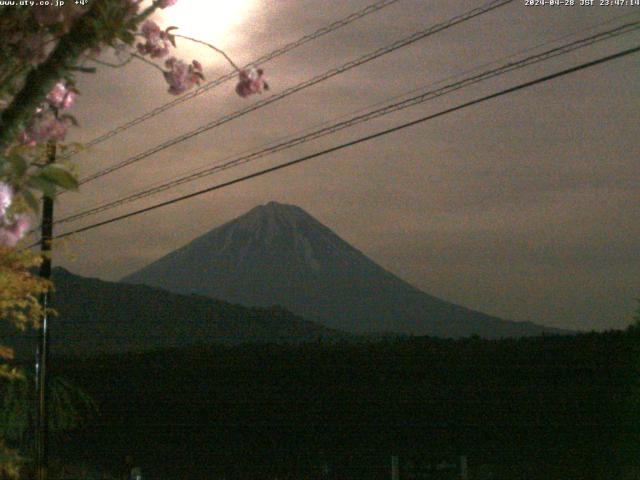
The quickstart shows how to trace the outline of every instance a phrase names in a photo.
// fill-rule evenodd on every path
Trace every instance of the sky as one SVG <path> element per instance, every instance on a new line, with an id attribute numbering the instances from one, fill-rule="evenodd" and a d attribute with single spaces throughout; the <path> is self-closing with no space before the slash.
<path id="1" fill-rule="evenodd" d="M 59 241 L 53 262 L 81 275 L 115 281 L 258 205 L 273 201 L 298 205 L 386 269 L 433 296 L 507 319 L 581 330 L 623 328 L 631 323 L 640 288 L 640 152 L 638 95 L 640 55 L 636 54 L 495 99 L 305 163 Z M 537 52 L 640 18 L 640 7 L 530 6 L 518 1 L 424 39 L 204 133 L 83 186 L 79 192 L 62 196 L 55 210 L 59 218 L 180 175 L 249 152 L 280 139 L 471 70 Z M 227 82 L 75 156 L 83 177 L 413 33 L 486 3 L 475 0 L 400 0 L 394 4 L 262 65 L 272 91 L 244 99 L 234 94 L 234 82 Z M 214 44 L 242 65 L 367 6 L 372 0 L 245 0 L 239 1 L 184 0 L 155 18 L 161 26 L 178 25 L 182 33 Z M 640 34 L 635 32 L 482 83 L 341 132 L 56 229 L 61 233 L 308 154 L 463 103 L 472 99 L 639 44 Z M 160 72 L 140 61 L 119 69 L 100 67 L 97 74 L 79 77 L 80 96 L 73 113 L 81 123 L 68 140 L 85 142 L 173 99 Z M 202 61 L 208 81 L 232 71 L 223 58 L 207 47 L 179 39 L 176 57 Z"/>

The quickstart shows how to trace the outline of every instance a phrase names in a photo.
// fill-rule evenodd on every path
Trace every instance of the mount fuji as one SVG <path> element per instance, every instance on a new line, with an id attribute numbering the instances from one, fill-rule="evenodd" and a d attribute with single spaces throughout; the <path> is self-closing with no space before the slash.
<path id="1" fill-rule="evenodd" d="M 527 322 L 507 321 L 436 298 L 410 285 L 374 262 L 299 207 L 272 202 L 254 208 L 238 218 L 218 227 L 123 279 L 126 283 L 143 284 L 181 294 L 196 294 L 250 306 L 282 306 L 307 319 L 329 327 L 355 333 L 394 333 L 448 337 L 462 337 L 475 334 L 487 338 L 512 337 L 564 332 Z"/>

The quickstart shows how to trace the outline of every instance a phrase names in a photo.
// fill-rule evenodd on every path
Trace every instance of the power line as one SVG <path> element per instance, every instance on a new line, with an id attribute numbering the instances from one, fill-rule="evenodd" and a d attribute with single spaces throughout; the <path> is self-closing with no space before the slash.
<path id="1" fill-rule="evenodd" d="M 78 210 L 55 223 L 75 220 L 77 215 L 92 213 L 96 210 L 103 211 L 120 205 L 126 202 L 151 195 L 166 190 L 165 186 L 174 181 L 180 184 L 215 173 L 217 169 L 225 170 L 228 162 L 232 164 L 234 156 L 228 156 L 222 160 L 226 163 L 205 168 L 200 167 L 178 174 L 169 179 L 156 181 L 135 192 L 128 193 L 123 197 L 116 198 L 88 210 Z M 573 32 L 564 34 L 556 38 L 501 57 L 500 58 L 449 76 L 429 84 L 431 88 L 449 81 L 460 78 L 464 75 L 471 74 L 485 68 L 513 58 L 526 53 L 536 50 L 572 37 L 577 34 L 592 31 L 598 28 L 618 21 L 625 18 L 637 16 L 633 13 L 627 13 Z M 264 144 L 258 153 L 251 149 L 238 153 L 243 156 L 254 155 L 266 156 L 272 152 L 265 152 L 269 149 L 274 148 L 285 141 L 290 141 L 304 133 L 310 134 L 316 129 L 330 125 L 339 120 L 354 116 L 390 102 L 424 90 L 427 86 L 422 86 L 375 103 L 316 125 L 306 128 Z M 594 42 L 629 33 L 625 28 L 632 24 L 627 24 L 620 27 L 597 34 L 589 39 L 594 38 Z M 600 38 L 595 37 L 610 35 L 612 37 Z M 574 48 L 581 48 L 580 44 Z"/>
<path id="2" fill-rule="evenodd" d="M 144 159 L 152 155 L 198 135 L 272 103 L 352 69 L 377 58 L 409 45 L 429 36 L 510 3 L 515 0 L 494 0 L 483 6 L 473 9 L 463 14 L 453 17 L 446 21 L 415 33 L 391 44 L 369 53 L 301 83 L 237 111 L 220 118 L 177 137 L 157 145 L 143 152 L 104 169 L 80 180 L 79 184 L 82 185 Z"/>
<path id="3" fill-rule="evenodd" d="M 640 21 L 636 21 L 542 52 L 501 66 L 464 79 L 459 81 L 368 112 L 285 141 L 246 155 L 241 156 L 225 163 L 216 165 L 121 198 L 68 216 L 57 221 L 56 224 L 72 222 L 152 195 L 218 172 L 232 168 L 283 150 L 317 139 L 344 129 L 406 108 L 411 107 L 470 86 L 485 80 L 553 58 L 590 45 L 638 30 L 640 26 Z"/>
<path id="4" fill-rule="evenodd" d="M 255 178 L 314 159 L 394 132 L 423 123 L 456 111 L 496 98 L 582 70 L 620 58 L 640 51 L 640 45 L 585 63 L 502 90 L 496 93 L 485 96 L 427 116 L 344 143 L 306 156 L 219 184 L 188 194 L 96 223 L 68 232 L 55 236 L 54 239 L 59 239 L 80 233 L 176 203 Z"/>
<path id="5" fill-rule="evenodd" d="M 400 0 L 381 0 L 347 16 L 283 46 L 247 64 L 243 68 L 248 68 L 253 65 L 262 65 L 269 61 L 285 54 L 307 43 L 350 24 L 368 15 L 376 12 L 399 1 Z M 101 143 L 119 134 L 176 106 L 206 92 L 227 81 L 237 77 L 237 72 L 233 71 L 207 83 L 190 92 L 185 94 L 150 111 L 103 134 L 86 143 L 83 148 L 88 148 Z M 77 150 L 62 157 L 66 160 L 82 150 Z"/>

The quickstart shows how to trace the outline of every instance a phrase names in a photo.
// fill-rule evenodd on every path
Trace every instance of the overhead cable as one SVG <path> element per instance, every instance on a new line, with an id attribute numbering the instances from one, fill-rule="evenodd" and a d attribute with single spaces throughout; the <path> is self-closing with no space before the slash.
<path id="1" fill-rule="evenodd" d="M 378 11 L 399 1 L 400 0 L 382 0 L 369 5 L 362 9 L 302 37 L 258 58 L 246 65 L 245 69 L 253 65 L 262 65 L 272 60 L 327 34 L 352 23 L 361 18 Z M 237 72 L 233 71 L 204 84 L 196 89 L 178 97 L 173 100 L 151 110 L 142 115 L 115 128 L 85 143 L 83 149 L 91 147 L 104 142 L 117 135 L 174 107 L 204 93 L 229 80 L 237 78 Z M 63 158 L 69 158 L 82 150 L 77 150 L 68 154 Z"/>
<path id="2" fill-rule="evenodd" d="M 636 31 L 640 28 L 640 21 L 636 21 L 533 55 L 520 60 L 510 62 L 498 67 L 444 86 L 362 114 L 353 116 L 348 119 L 316 130 L 234 159 L 161 184 L 123 197 L 119 199 L 67 216 L 54 223 L 59 224 L 71 222 L 112 209 L 218 172 L 242 165 L 274 153 L 279 152 L 376 118 L 407 108 L 420 104 L 494 77 L 569 53 L 605 40 Z"/>
<path id="3" fill-rule="evenodd" d="M 228 181 L 215 185 L 184 195 L 102 221 L 54 236 L 53 239 L 60 239 L 81 233 L 177 203 L 192 198 L 255 178 L 259 177 L 353 146 L 405 129 L 492 99 L 500 97 L 564 76 L 639 52 L 640 46 L 636 46 L 604 57 L 528 81 L 492 94 L 484 96 L 418 119 L 408 122 L 311 154 Z"/>
<path id="4" fill-rule="evenodd" d="M 393 52 L 434 34 L 513 2 L 515 0 L 493 0 L 487 4 L 420 31 L 360 57 L 312 78 L 259 101 L 249 106 L 214 120 L 191 131 L 157 145 L 147 150 L 81 179 L 79 183 L 82 185 L 114 172 L 120 169 L 149 157 L 174 145 L 178 144 L 249 113 L 301 91 L 389 53 Z"/>

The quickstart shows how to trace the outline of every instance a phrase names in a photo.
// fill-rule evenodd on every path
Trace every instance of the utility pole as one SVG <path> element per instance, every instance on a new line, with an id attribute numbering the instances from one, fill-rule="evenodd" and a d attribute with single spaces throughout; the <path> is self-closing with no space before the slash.
<path id="1" fill-rule="evenodd" d="M 460 456 L 460 476 L 461 480 L 468 480 L 468 461 L 467 456 L 462 455 L 464 456 Z"/>
<path id="2" fill-rule="evenodd" d="M 37 405 L 35 426 L 36 430 L 35 440 L 36 462 L 36 480 L 47 480 L 48 464 L 48 410 L 47 406 L 48 392 L 47 366 L 48 362 L 48 342 L 49 338 L 48 325 L 48 310 L 50 302 L 50 292 L 43 293 L 40 299 L 43 310 L 43 316 L 38 337 L 38 346 L 36 356 L 36 401 Z M 43 205 L 40 248 L 42 256 L 42 262 L 39 273 L 40 277 L 49 280 L 51 276 L 51 259 L 50 255 L 53 229 L 53 196 L 43 195 Z M 47 145 L 47 164 L 53 164 L 56 159 L 56 142 L 52 139 Z"/>
<path id="3" fill-rule="evenodd" d="M 399 456 L 397 455 L 392 455 L 391 458 L 391 480 L 399 480 L 400 476 L 399 460 Z"/>

